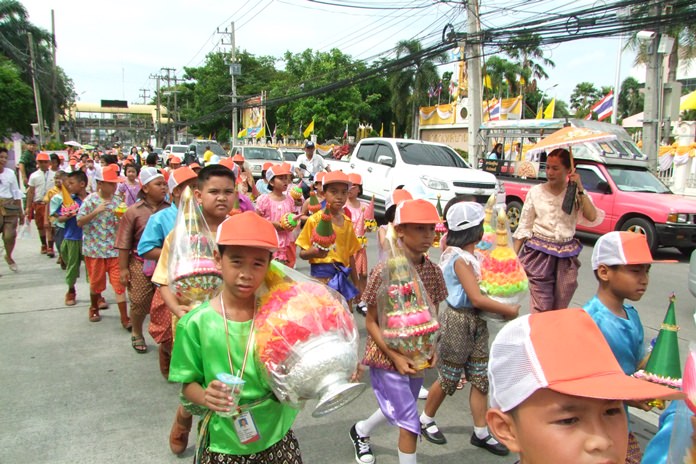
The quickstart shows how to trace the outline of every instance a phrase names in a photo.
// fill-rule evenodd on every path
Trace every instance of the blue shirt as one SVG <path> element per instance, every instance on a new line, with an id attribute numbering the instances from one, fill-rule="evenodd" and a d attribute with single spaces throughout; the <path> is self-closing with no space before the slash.
<path id="1" fill-rule="evenodd" d="M 632 306 L 623 304 L 627 318 L 618 317 L 607 308 L 595 295 L 583 308 L 593 319 L 601 331 L 625 374 L 634 375 L 644 355 L 644 331 L 637 310 Z"/>
<path id="2" fill-rule="evenodd" d="M 258 179 L 255 185 L 259 195 L 263 194 L 267 194 L 271 192 L 269 185 L 264 179 Z"/>
<path id="3" fill-rule="evenodd" d="M 139 256 L 143 256 L 150 251 L 156 248 L 161 248 L 167 235 L 173 230 L 175 224 L 178 210 L 176 206 L 173 202 L 170 207 L 157 212 L 151 216 L 148 220 L 145 228 L 138 244 L 137 252 Z"/>
<path id="4" fill-rule="evenodd" d="M 83 236 L 83 232 L 81 228 L 77 225 L 77 219 L 75 215 L 65 222 L 65 229 L 64 240 L 70 240 L 81 241 Z M 72 194 L 72 197 L 77 204 L 81 206 L 84 201 L 77 196 Z"/>
<path id="5" fill-rule="evenodd" d="M 469 253 L 462 250 L 462 254 L 449 260 L 442 269 L 443 275 L 446 285 L 448 293 L 446 300 L 450 306 L 457 309 L 470 308 L 473 306 L 462 285 L 454 269 L 455 263 L 460 259 L 473 266 L 476 273 L 476 266 L 477 258 Z"/>

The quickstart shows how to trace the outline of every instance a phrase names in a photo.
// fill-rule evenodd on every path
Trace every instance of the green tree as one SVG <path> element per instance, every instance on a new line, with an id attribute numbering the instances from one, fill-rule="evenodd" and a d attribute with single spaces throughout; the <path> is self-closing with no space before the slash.
<path id="1" fill-rule="evenodd" d="M 68 105 L 74 101 L 75 94 L 73 84 L 60 67 L 54 72 L 52 64 L 52 56 L 53 36 L 47 31 L 32 24 L 29 20 L 28 12 L 18 0 L 0 0 L 0 54 L 10 59 L 20 73 L 22 80 L 31 87 L 31 73 L 28 34 L 32 34 L 34 44 L 36 76 L 41 98 L 43 115 L 46 120 L 51 121 L 54 110 L 62 113 Z M 31 109 L 32 119 L 36 122 L 36 111 Z M 54 77 L 56 81 L 55 92 L 52 91 Z"/>
<path id="2" fill-rule="evenodd" d="M 644 96 L 640 90 L 642 87 L 636 79 L 632 77 L 628 77 L 622 82 L 618 99 L 618 118 L 622 119 L 636 114 L 642 110 L 644 103 Z"/>
<path id="3" fill-rule="evenodd" d="M 570 97 L 570 105 L 571 109 L 575 110 L 575 118 L 583 118 L 588 114 L 592 105 L 602 97 L 601 91 L 596 88 L 595 85 L 589 82 L 582 82 L 577 84 Z"/>
<path id="4" fill-rule="evenodd" d="M 520 89 L 518 77 L 520 75 L 521 69 L 519 65 L 503 58 L 499 56 L 492 56 L 486 59 L 485 65 L 482 70 L 484 80 L 486 75 L 490 77 L 491 88 L 483 87 L 483 99 L 498 97 L 508 97 L 517 95 Z"/>
<path id="5" fill-rule="evenodd" d="M 279 134 L 303 139 L 302 132 L 311 121 L 315 121 L 314 132 L 319 140 L 340 139 L 347 123 L 353 128 L 360 122 L 372 117 L 369 105 L 382 97 L 379 93 L 363 95 L 360 86 L 356 84 L 281 104 L 274 110 Z M 270 93 L 272 99 L 304 92 L 336 82 L 366 69 L 365 63 L 356 61 L 336 48 L 324 53 L 308 49 L 300 53 L 285 52 L 285 70 L 276 81 Z M 368 91 L 370 86 L 362 86 L 363 90 Z"/>
<path id="6" fill-rule="evenodd" d="M 442 53 L 438 55 L 415 59 L 413 64 L 393 73 L 390 78 L 390 85 L 392 94 L 391 99 L 392 110 L 395 116 L 399 132 L 410 131 L 411 137 L 415 136 L 418 119 L 418 108 L 428 103 L 428 90 L 430 86 L 437 85 L 440 79 L 437 69 L 437 64 L 442 63 L 446 60 L 446 54 Z M 417 40 L 407 40 L 398 42 L 396 49 L 397 59 L 406 56 L 417 56 L 422 50 L 422 44 Z"/>
<path id="7" fill-rule="evenodd" d="M 0 109 L 0 137 L 6 137 L 15 131 L 26 134 L 31 132 L 30 124 L 35 120 L 32 116 L 34 113 L 33 90 L 22 79 L 19 71 L 14 64 L 4 57 L 0 56 Z"/>
<path id="8" fill-rule="evenodd" d="M 546 57 L 544 51 L 541 47 L 541 37 L 537 34 L 525 32 L 516 35 L 504 49 L 505 53 L 518 65 L 519 69 L 521 91 L 524 113 L 523 117 L 535 117 L 535 111 L 526 104 L 525 94 L 532 92 L 537 89 L 537 79 L 548 79 L 546 68 L 551 68 L 555 67 L 555 63 L 550 59 Z"/>

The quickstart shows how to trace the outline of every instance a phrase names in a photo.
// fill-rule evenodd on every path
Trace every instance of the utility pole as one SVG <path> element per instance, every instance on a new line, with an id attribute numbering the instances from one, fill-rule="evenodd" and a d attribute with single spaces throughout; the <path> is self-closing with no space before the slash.
<path id="1" fill-rule="evenodd" d="M 173 78 L 174 82 L 174 88 L 173 92 L 174 96 L 174 109 L 173 113 L 174 117 L 173 119 L 174 123 L 172 126 L 172 139 L 171 143 L 175 143 L 177 139 L 176 138 L 176 129 L 177 131 L 176 124 L 179 120 L 178 109 L 177 99 L 178 89 L 178 80 L 175 74 Z"/>
<path id="2" fill-rule="evenodd" d="M 55 17 L 54 10 L 51 10 L 51 19 L 52 41 L 52 64 L 53 68 L 52 83 L 53 111 L 53 131 L 55 141 L 60 141 L 59 114 L 57 91 L 57 66 L 56 45 L 55 22 Z"/>
<path id="3" fill-rule="evenodd" d="M 155 127 L 156 145 L 160 147 L 159 127 L 160 129 L 161 111 L 161 104 L 160 85 L 160 81 L 161 77 L 159 74 L 155 75 L 150 74 L 150 79 L 156 79 L 156 121 L 154 127 Z"/>
<path id="4" fill-rule="evenodd" d="M 142 104 L 145 105 L 147 104 L 147 100 L 149 97 L 149 90 L 147 89 L 142 89 L 142 88 L 138 90 L 140 91 L 139 98 L 142 98 L 143 100 Z"/>
<path id="5" fill-rule="evenodd" d="M 231 94 L 232 108 L 233 106 L 232 114 L 231 141 L 233 147 L 236 143 L 238 131 L 238 118 L 237 97 L 235 76 L 241 74 L 241 66 L 236 60 L 235 25 L 234 27 L 234 22 L 231 22 L 231 28 L 229 34 L 226 28 L 223 33 L 218 30 L 218 34 L 229 35 L 230 43 L 225 43 L 224 39 L 221 41 L 222 45 L 227 45 L 231 46 L 230 55 Z"/>
<path id="6" fill-rule="evenodd" d="M 43 118 L 41 104 L 41 99 L 36 79 L 36 65 L 34 53 L 34 49 L 33 36 L 31 32 L 28 32 L 28 37 L 31 67 L 30 65 L 34 95 L 37 118 L 39 135 L 39 147 L 43 146 L 44 137 L 43 132 Z"/>
<path id="7" fill-rule="evenodd" d="M 648 163 L 649 167 L 653 172 L 657 173 L 658 137 L 658 127 L 659 123 L 658 118 L 661 88 L 660 90 L 661 56 L 658 52 L 658 47 L 660 35 L 659 29 L 653 32 L 649 40 L 649 59 L 646 68 L 646 74 L 644 108 L 643 133 L 643 144 L 642 148 L 648 159 Z M 660 8 L 657 1 L 653 0 L 650 9 L 650 15 L 657 21 L 659 20 Z"/>
<path id="8" fill-rule="evenodd" d="M 167 82 L 167 95 L 166 93 L 167 99 L 167 131 L 164 133 L 168 135 L 172 127 L 171 108 L 170 102 L 171 92 L 171 77 L 170 73 L 176 69 L 174 68 L 163 67 L 160 71 L 166 71 L 167 74 L 165 78 Z"/>
<path id="9" fill-rule="evenodd" d="M 466 0 L 467 16 L 467 34 L 465 44 L 465 56 L 467 64 L 468 80 L 468 110 L 469 114 L 468 137 L 468 148 L 469 160 L 475 168 L 478 166 L 479 154 L 478 133 L 481 123 L 482 118 L 481 67 L 481 45 L 480 28 L 478 10 L 478 0 Z"/>

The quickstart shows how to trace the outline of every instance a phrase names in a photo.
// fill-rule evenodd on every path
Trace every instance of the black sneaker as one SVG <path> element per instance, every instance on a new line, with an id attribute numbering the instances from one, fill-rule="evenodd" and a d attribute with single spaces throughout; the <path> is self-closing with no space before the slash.
<path id="1" fill-rule="evenodd" d="M 355 423 L 351 428 L 349 434 L 354 447 L 355 459 L 358 464 L 372 464 L 376 461 L 370 445 L 369 437 L 360 437 L 357 433 Z"/>
<path id="2" fill-rule="evenodd" d="M 475 446 L 482 448 L 488 451 L 493 454 L 500 456 L 506 456 L 510 453 L 508 449 L 504 444 L 500 443 L 490 434 L 484 438 L 480 440 L 474 432 L 471 437 L 470 443 Z M 488 443 L 491 438 L 496 441 L 494 444 Z"/>
<path id="3" fill-rule="evenodd" d="M 439 429 L 434 421 L 427 424 L 421 424 L 421 434 L 429 441 L 435 444 L 441 445 L 447 443 L 447 441 L 445 437 Z M 434 430 L 429 432 L 428 429 Z"/>

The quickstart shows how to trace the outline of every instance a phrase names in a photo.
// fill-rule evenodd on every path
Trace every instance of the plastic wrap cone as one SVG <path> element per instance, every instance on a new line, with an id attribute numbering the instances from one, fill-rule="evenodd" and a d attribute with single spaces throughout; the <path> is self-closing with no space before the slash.
<path id="1" fill-rule="evenodd" d="M 331 214 L 327 208 L 322 212 L 320 220 L 316 227 L 312 233 L 312 245 L 324 251 L 328 251 L 335 245 L 336 236 L 333 227 Z"/>
<path id="2" fill-rule="evenodd" d="M 481 264 L 482 277 L 480 285 L 488 296 L 502 302 L 510 304 L 517 304 L 528 287 L 528 280 L 525 272 L 516 254 L 510 245 L 511 241 L 507 224 L 507 217 L 505 211 L 501 209 L 498 213 L 495 234 L 495 247 L 484 258 Z"/>
<path id="3" fill-rule="evenodd" d="M 675 294 L 670 295 L 670 302 L 653 349 L 644 371 L 648 380 L 658 383 L 673 387 L 679 386 L 682 376 L 677 334 L 679 329 L 676 323 L 675 308 Z"/>
<path id="4" fill-rule="evenodd" d="M 64 207 L 70 207 L 74 202 L 73 198 L 72 197 L 68 191 L 64 183 L 63 185 L 62 183 L 61 188 L 62 202 Z"/>
<path id="5" fill-rule="evenodd" d="M 312 191 L 310 194 L 309 202 L 308 207 L 309 212 L 313 214 L 320 210 L 321 209 L 321 205 L 316 195 L 316 192 Z"/>

